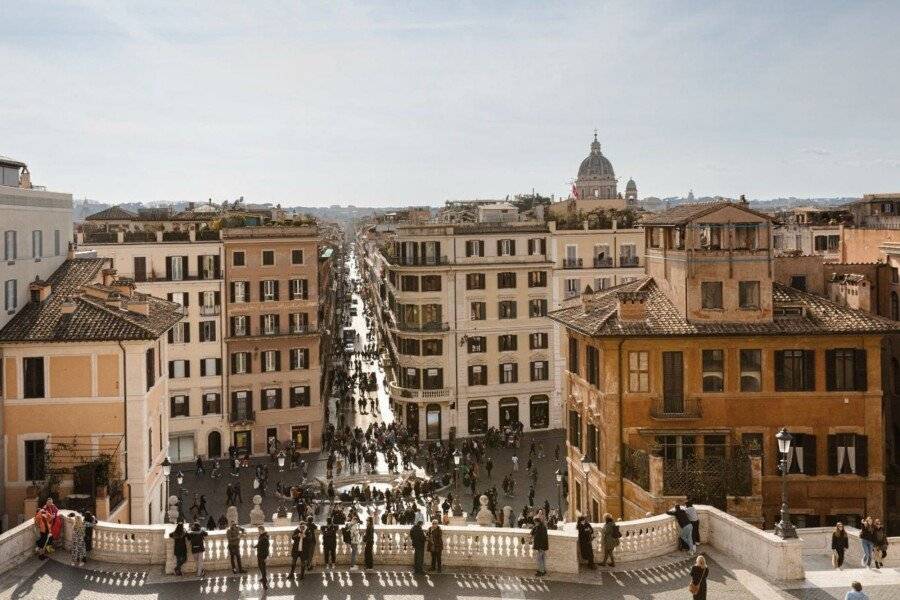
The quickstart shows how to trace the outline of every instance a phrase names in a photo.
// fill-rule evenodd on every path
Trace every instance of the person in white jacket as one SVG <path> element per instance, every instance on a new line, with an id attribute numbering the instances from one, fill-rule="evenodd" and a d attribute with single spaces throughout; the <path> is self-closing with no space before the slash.
<path id="1" fill-rule="evenodd" d="M 358 550 L 361 539 L 360 525 L 358 517 L 355 513 L 351 518 L 351 521 L 349 526 L 350 530 L 350 546 L 351 552 L 350 561 L 351 569 L 353 570 L 357 569 L 357 563 Z"/>

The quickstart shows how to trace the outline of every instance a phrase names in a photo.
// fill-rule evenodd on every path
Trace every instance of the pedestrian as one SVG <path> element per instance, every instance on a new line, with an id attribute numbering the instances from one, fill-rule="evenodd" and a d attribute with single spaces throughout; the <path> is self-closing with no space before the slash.
<path id="1" fill-rule="evenodd" d="M 73 566 L 78 566 L 84 563 L 85 555 L 85 546 L 84 542 L 85 536 L 85 525 L 82 515 L 75 513 L 72 531 L 71 549 L 72 563 Z"/>
<path id="2" fill-rule="evenodd" d="M 225 515 L 221 514 L 219 519 L 217 523 L 217 528 L 221 530 L 227 530 L 229 524 L 227 519 Z"/>
<path id="3" fill-rule="evenodd" d="M 518 456 L 514 454 L 511 459 L 512 463 L 512 468 L 513 472 L 518 472 L 518 468 L 519 462 Z"/>
<path id="4" fill-rule="evenodd" d="M 257 553 L 257 562 L 260 573 L 260 582 L 264 590 L 268 590 L 267 568 L 266 561 L 269 556 L 270 544 L 270 540 L 268 534 L 263 526 L 258 527 L 259 534 L 257 542 L 255 546 Z"/>
<path id="5" fill-rule="evenodd" d="M 350 545 L 351 554 L 350 559 L 351 570 L 356 570 L 357 568 L 358 547 L 362 538 L 360 530 L 360 525 L 358 516 L 354 513 L 349 523 Z"/>
<path id="6" fill-rule="evenodd" d="M 335 567 L 337 535 L 337 526 L 334 525 L 332 517 L 328 517 L 325 526 L 323 526 L 322 531 L 323 558 L 326 569 Z"/>
<path id="7" fill-rule="evenodd" d="M 364 564 L 366 570 L 372 570 L 374 563 L 374 553 L 373 553 L 375 534 L 374 529 L 374 519 L 370 515 L 367 519 L 366 529 L 363 536 L 364 550 Z"/>
<path id="8" fill-rule="evenodd" d="M 205 526 L 207 531 L 213 531 L 217 529 L 217 525 L 215 519 L 210 515 L 208 518 Z"/>
<path id="9" fill-rule="evenodd" d="M 187 535 L 185 531 L 183 522 L 179 522 L 176 526 L 174 531 L 168 536 L 174 540 L 173 553 L 175 557 L 176 561 L 174 572 L 177 576 L 182 576 L 182 567 L 187 559 Z"/>
<path id="10" fill-rule="evenodd" d="M 292 543 L 291 550 L 291 569 L 287 577 L 294 578 L 298 559 L 302 558 L 301 544 L 304 536 L 304 523 L 301 519 L 301 521 L 291 534 L 291 539 Z M 304 561 L 301 560 L 301 579 L 303 578 L 304 570 Z"/>
<path id="11" fill-rule="evenodd" d="M 488 458 L 485 465 L 489 479 L 491 479 L 491 474 L 494 465 L 492 457 L 488 457 Z"/>
<path id="12" fill-rule="evenodd" d="M 234 484 L 233 488 L 233 497 L 235 505 L 243 503 L 240 481 L 239 481 Z"/>
<path id="13" fill-rule="evenodd" d="M 234 505 L 234 494 L 231 483 L 227 483 L 225 491 L 226 503 L 226 507 Z"/>
<path id="14" fill-rule="evenodd" d="M 440 572 L 442 571 L 442 556 L 443 546 L 442 531 L 436 519 L 433 519 L 426 536 L 428 549 L 431 554 L 431 566 L 430 570 Z"/>
<path id="15" fill-rule="evenodd" d="M 581 560 L 587 561 L 589 569 L 595 569 L 594 555 L 593 551 L 592 542 L 594 538 L 594 533 L 593 528 L 584 515 L 578 517 L 576 528 L 578 536 L 578 546 Z"/>
<path id="16" fill-rule="evenodd" d="M 232 571 L 234 574 L 245 573 L 241 563 L 240 548 L 240 542 L 244 529 L 240 527 L 237 523 L 231 523 L 226 530 L 226 537 L 227 541 L 229 558 Z"/>
<path id="17" fill-rule="evenodd" d="M 861 566 L 868 568 L 872 568 L 872 560 L 874 548 L 874 539 L 875 533 L 871 516 L 863 520 L 859 535 L 863 553 L 861 562 Z"/>
<path id="18" fill-rule="evenodd" d="M 532 540 L 532 547 L 534 551 L 536 560 L 537 568 L 536 576 L 540 577 L 546 575 L 546 553 L 549 549 L 549 543 L 547 527 L 544 522 L 542 510 L 534 517 L 535 523 L 532 527 L 530 533 Z"/>
<path id="19" fill-rule="evenodd" d="M 199 500 L 199 512 L 198 510 L 199 515 L 203 515 L 210 516 L 206 505 L 207 501 L 205 495 L 201 493 Z"/>
<path id="20" fill-rule="evenodd" d="M 304 530 L 301 549 L 302 553 L 303 565 L 301 569 L 301 580 L 307 570 L 312 570 L 317 539 L 317 528 L 313 521 L 313 516 L 308 516 Z"/>
<path id="21" fill-rule="evenodd" d="M 410 530 L 410 537 L 414 552 L 414 573 L 419 574 L 424 574 L 424 555 L 426 540 L 425 533 L 423 532 L 421 520 L 417 520 Z"/>
<path id="22" fill-rule="evenodd" d="M 610 513 L 605 513 L 603 529 L 601 533 L 601 542 L 603 553 L 603 558 L 600 566 L 606 566 L 608 562 L 610 567 L 615 567 L 614 554 L 615 548 L 620 544 L 621 532 Z"/>
<path id="23" fill-rule="evenodd" d="M 93 545 L 93 536 L 94 528 L 98 521 L 91 511 L 85 511 L 84 515 L 85 531 L 84 539 L 85 549 L 85 556 L 84 563 L 89 558 Z"/>
<path id="24" fill-rule="evenodd" d="M 204 464 L 202 458 L 199 454 L 196 459 L 196 464 L 195 471 L 196 479 L 201 479 L 205 472 Z"/>
<path id="25" fill-rule="evenodd" d="M 859 581 L 855 581 L 851 583 L 851 590 L 845 594 L 844 600 L 869 600 L 869 598 L 862 590 L 862 585 Z"/>
<path id="26" fill-rule="evenodd" d="M 874 534 L 873 538 L 874 552 L 873 560 L 876 568 L 882 568 L 883 564 L 882 560 L 887 556 L 888 540 L 885 531 L 879 519 L 874 519 Z"/>
<path id="27" fill-rule="evenodd" d="M 694 600 L 706 600 L 707 590 L 707 580 L 709 570 L 704 556 L 700 555 L 696 559 L 695 563 L 692 567 L 690 573 L 691 582 L 688 589 L 692 595 Z"/>
<path id="28" fill-rule="evenodd" d="M 695 548 L 693 540 L 692 526 L 686 512 L 684 510 L 680 505 L 676 504 L 674 508 L 666 513 L 675 517 L 678 524 L 681 529 L 680 536 L 687 548 L 691 555 L 695 552 Z"/>
<path id="29" fill-rule="evenodd" d="M 206 531 L 203 531 L 198 523 L 194 522 L 189 535 L 191 551 L 196 563 L 196 570 L 197 576 L 202 577 L 204 573 L 203 564 L 205 549 L 205 538 L 208 535 Z"/>
<path id="30" fill-rule="evenodd" d="M 832 557 L 832 564 L 834 568 L 841 569 L 844 561 L 844 555 L 849 545 L 848 537 L 842 522 L 837 522 L 832 534 L 831 544 L 831 548 L 833 552 Z"/>
<path id="31" fill-rule="evenodd" d="M 699 531 L 700 522 L 698 513 L 692 501 L 687 501 L 685 505 L 684 509 L 692 526 L 692 539 L 696 547 L 700 542 L 700 529 Z"/>

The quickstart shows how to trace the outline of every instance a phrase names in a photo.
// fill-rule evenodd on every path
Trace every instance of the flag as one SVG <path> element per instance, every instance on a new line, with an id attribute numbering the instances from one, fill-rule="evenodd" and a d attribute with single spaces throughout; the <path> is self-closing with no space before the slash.
<path id="1" fill-rule="evenodd" d="M 572 189 L 572 196 L 577 199 L 578 197 L 578 192 L 576 187 L 574 183 L 573 182 Z"/>

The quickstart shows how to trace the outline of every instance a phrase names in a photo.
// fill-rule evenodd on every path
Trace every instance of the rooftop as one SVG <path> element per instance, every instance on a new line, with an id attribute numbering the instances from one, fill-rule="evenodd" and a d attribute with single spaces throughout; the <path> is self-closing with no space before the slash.
<path id="1" fill-rule="evenodd" d="M 682 204 L 658 213 L 646 215 L 641 221 L 641 225 L 682 225 L 708 214 L 727 207 L 735 207 L 771 221 L 773 216 L 750 209 L 745 203 L 728 201 L 719 201 L 717 202 Z"/>

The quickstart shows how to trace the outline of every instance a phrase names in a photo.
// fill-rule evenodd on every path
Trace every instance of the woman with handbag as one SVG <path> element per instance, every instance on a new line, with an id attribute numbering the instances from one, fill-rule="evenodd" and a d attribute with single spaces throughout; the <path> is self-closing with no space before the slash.
<path id="1" fill-rule="evenodd" d="M 832 563 L 834 568 L 841 569 L 844 561 L 844 555 L 849 545 L 848 536 L 841 522 L 837 522 L 832 535 L 831 546 L 833 552 Z"/>
<path id="2" fill-rule="evenodd" d="M 709 570 L 704 556 L 700 555 L 696 559 L 695 563 L 690 572 L 691 582 L 688 589 L 692 595 L 694 600 L 706 600 L 707 588 L 707 580 Z"/>

